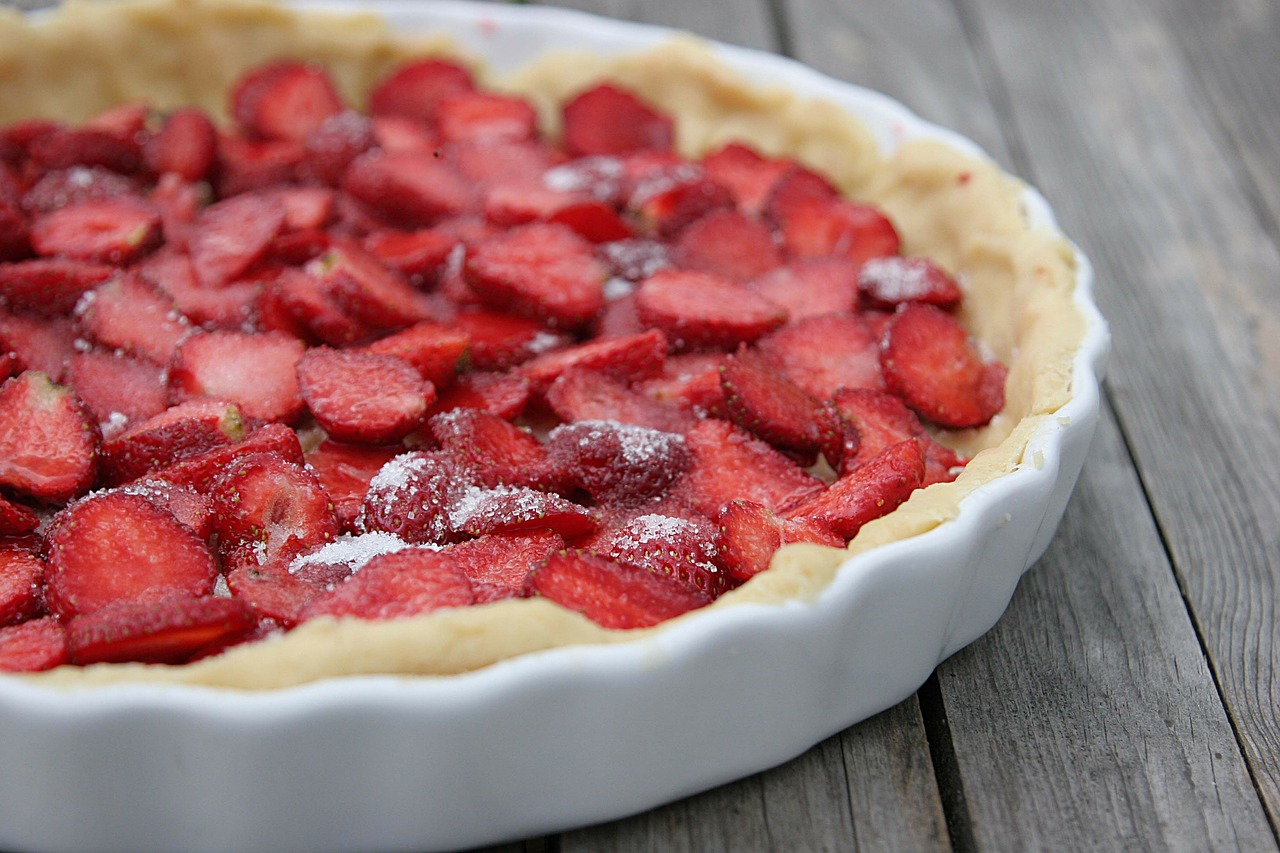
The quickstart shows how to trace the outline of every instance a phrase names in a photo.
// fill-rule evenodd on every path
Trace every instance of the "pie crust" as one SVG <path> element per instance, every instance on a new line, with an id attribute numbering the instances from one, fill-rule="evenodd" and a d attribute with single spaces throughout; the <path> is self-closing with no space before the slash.
<path id="1" fill-rule="evenodd" d="M 956 517 L 963 497 L 1003 474 L 1041 461 L 1026 453 L 1031 434 L 1071 399 L 1073 362 L 1086 333 L 1086 318 L 1077 301 L 1076 254 L 1059 232 L 1031 225 L 1022 204 L 1024 185 L 989 161 L 932 141 L 906 141 L 888 154 L 862 123 L 834 105 L 748 84 L 696 40 L 684 38 L 645 52 L 616 57 L 580 54 L 551 54 L 499 80 L 469 61 L 486 84 L 532 97 L 550 127 L 557 103 L 593 82 L 608 78 L 631 87 L 675 117 L 680 151 L 690 157 L 737 138 L 768 154 L 793 156 L 827 175 L 852 197 L 882 206 L 902 234 L 904 253 L 928 255 L 955 274 L 966 289 L 962 321 L 993 355 L 1009 366 L 1005 410 L 986 427 L 939 436 L 973 458 L 956 481 L 919 490 L 899 509 L 863 528 L 846 550 L 807 545 L 787 545 L 775 555 L 771 569 L 717 600 L 709 609 L 810 599 L 820 594 L 849 555 L 919 534 Z M 413 55 L 445 54 L 468 61 L 445 37 L 395 35 L 375 16 L 301 11 L 244 0 L 125 0 L 70 3 L 50 16 L 32 20 L 10 10 L 0 15 L 0 123 L 39 116 L 77 122 L 120 102 L 145 99 L 162 109 L 192 102 L 225 117 L 226 92 L 243 70 L 279 56 L 322 61 L 353 105 L 396 64 Z M 448 675 L 484 667 L 517 655 L 559 646 L 633 641 L 703 613 L 698 610 L 652 629 L 612 632 L 545 600 L 522 598 L 382 623 L 318 618 L 277 637 L 233 648 L 222 655 L 184 666 L 109 664 L 16 676 L 40 684 L 75 688 L 134 680 L 267 690 L 354 674 Z"/>

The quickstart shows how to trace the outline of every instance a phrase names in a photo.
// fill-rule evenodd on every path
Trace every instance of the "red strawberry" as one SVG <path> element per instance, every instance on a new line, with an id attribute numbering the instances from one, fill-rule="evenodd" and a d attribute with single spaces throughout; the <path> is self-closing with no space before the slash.
<path id="1" fill-rule="evenodd" d="M 520 536 L 487 535 L 451 546 L 446 550 L 470 580 L 478 603 L 529 595 L 528 580 L 531 571 L 554 553 L 565 548 L 564 538 L 552 531 L 535 531 Z"/>
<path id="2" fill-rule="evenodd" d="M 137 174 L 142 165 L 141 149 L 137 141 L 123 139 L 111 132 L 90 127 L 73 128 L 55 126 L 47 132 L 41 133 L 30 141 L 27 154 L 35 164 L 45 169 L 64 169 L 76 166 L 100 166 L 125 175 Z"/>
<path id="3" fill-rule="evenodd" d="M 264 282 L 252 279 L 242 279 L 230 282 L 216 288 L 205 288 L 198 283 L 190 260 L 186 254 L 166 249 L 153 254 L 134 267 L 140 276 L 153 284 L 172 301 L 176 310 L 193 325 L 209 329 L 218 328 L 238 330 L 252 324 L 255 317 L 255 303 L 259 301 Z"/>
<path id="4" fill-rule="evenodd" d="M 572 340 L 562 332 L 550 331 L 534 320 L 490 311 L 471 311 L 458 314 L 449 324 L 470 336 L 470 365 L 477 370 L 502 370 L 524 362 L 535 356 L 565 347 Z"/>
<path id="5" fill-rule="evenodd" d="M 13 547 L 0 547 L 0 626 L 12 625 L 37 616 L 43 607 L 43 585 L 46 569 L 45 563 L 34 554 Z"/>
<path id="6" fill-rule="evenodd" d="M 363 531 L 381 531 L 391 533 L 409 543 L 444 543 L 450 534 L 447 508 L 466 485 L 465 474 L 447 453 L 418 451 L 398 455 L 386 463 L 370 481 L 356 525 Z"/>
<path id="7" fill-rule="evenodd" d="M 15 373 L 25 370 L 38 370 L 55 379 L 62 378 L 67 362 L 76 350 L 77 330 L 71 321 L 61 318 L 38 318 L 8 313 L 0 309 L 0 350 L 10 355 L 11 371 Z"/>
<path id="8" fill-rule="evenodd" d="M 783 324 L 787 318 L 785 311 L 738 284 L 710 274 L 689 271 L 663 270 L 642 282 L 636 292 L 637 310 L 642 321 L 665 332 L 675 346 L 682 349 L 735 347 L 740 343 L 753 341 Z"/>
<path id="9" fill-rule="evenodd" d="M 341 98 L 326 71 L 317 65 L 291 61 L 282 61 L 255 69 L 241 78 L 231 92 L 231 113 L 243 129 L 251 136 L 262 139 L 301 142 L 326 119 L 343 111 Z"/>
<path id="10" fill-rule="evenodd" d="M 235 458 L 214 481 L 210 493 L 214 506 L 215 530 L 219 538 L 219 550 L 227 566 L 255 562 L 260 565 L 289 559 L 338 536 L 340 526 L 331 500 L 314 472 L 274 454 L 255 453 Z"/>
<path id="11" fill-rule="evenodd" d="M 218 141 L 217 192 L 220 197 L 227 198 L 246 192 L 255 191 L 265 186 L 271 186 L 292 181 L 302 169 L 306 152 L 302 144 L 291 140 L 253 140 L 223 134 Z"/>
<path id="12" fill-rule="evenodd" d="M 455 560 L 447 554 L 421 547 L 413 547 L 376 557 L 330 594 L 316 598 L 302 611 L 304 620 L 321 616 L 352 617 L 378 620 L 415 616 L 443 608 L 468 606 L 476 601 L 470 580 Z"/>
<path id="13" fill-rule="evenodd" d="M 211 331 L 196 334 L 185 340 L 175 353 L 170 369 L 169 381 L 172 397 L 177 401 L 206 396 L 233 401 L 241 406 L 247 417 L 268 421 L 292 421 L 302 413 L 303 403 L 295 369 L 307 348 L 300 340 L 278 333 L 251 334 L 227 331 Z"/>
<path id="14" fill-rule="evenodd" d="M 373 147 L 375 143 L 373 125 L 370 119 L 351 110 L 346 110 L 327 118 L 307 134 L 303 142 L 306 154 L 303 172 L 329 186 L 338 186 L 347 168 L 353 160 Z"/>
<path id="15" fill-rule="evenodd" d="M 805 198 L 792 203 L 779 225 L 785 249 L 792 258 L 835 256 L 844 257 L 859 265 L 871 258 L 897 254 L 900 248 L 900 239 L 892 223 L 875 207 L 851 202 L 844 199 L 829 199 Z"/>
<path id="16" fill-rule="evenodd" d="M 571 155 L 616 155 L 648 150 L 670 151 L 674 141 L 674 127 L 671 119 L 630 92 L 609 84 L 600 84 L 580 93 L 563 105 L 563 146 Z"/>
<path id="17" fill-rule="evenodd" d="M 922 485 L 925 471 L 923 452 L 918 442 L 909 440 L 888 447 L 869 461 L 837 479 L 826 491 L 786 511 L 786 518 L 806 520 L 824 526 L 845 539 L 851 539 L 863 525 L 894 510 Z"/>
<path id="18" fill-rule="evenodd" d="M 471 486 L 460 492 L 448 508 L 449 525 L 453 532 L 470 536 L 480 536 L 488 534 L 519 534 L 548 529 L 568 539 L 588 534 L 597 529 L 598 523 L 589 510 L 555 494 L 521 486 L 500 485 L 490 488 Z"/>
<path id="19" fill-rule="evenodd" d="M 777 448 L 808 452 L 817 451 L 823 445 L 818 426 L 819 402 L 806 392 L 770 367 L 756 351 L 744 348 L 727 358 L 721 370 L 721 384 L 729 419 Z"/>
<path id="20" fill-rule="evenodd" d="M 354 529 L 371 480 L 397 453 L 399 447 L 367 447 L 344 444 L 327 439 L 306 454 L 307 464 L 313 469 L 333 501 L 337 515 L 344 529 Z"/>
<path id="21" fill-rule="evenodd" d="M 553 464 L 566 473 L 569 480 L 582 488 L 598 502 L 615 504 L 642 502 L 663 494 L 691 465 L 691 456 L 682 435 L 606 420 L 587 420 L 555 427 L 550 434 L 547 447 Z"/>
<path id="22" fill-rule="evenodd" d="M 621 294 L 609 300 L 597 316 L 593 326 L 594 335 L 597 339 L 622 338 L 640 334 L 646 330 L 639 317 L 634 291 L 627 282 L 627 288 Z M 617 286 L 619 280 L 613 279 L 607 285 L 606 294 L 610 296 L 609 289 L 620 291 L 625 289 Z"/>
<path id="23" fill-rule="evenodd" d="M 434 387 L 423 379 L 413 366 L 395 356 L 320 347 L 308 350 L 297 364 L 297 376 L 303 399 L 319 425 L 336 440 L 365 444 L 386 444 L 400 440 L 418 427 L 435 395 Z"/>
<path id="24" fill-rule="evenodd" d="M 470 482 L 489 487 L 504 485 L 548 488 L 558 484 L 552 475 L 546 449 L 532 435 L 495 415 L 472 409 L 456 409 L 433 416 L 429 422 L 430 429 L 442 448 L 468 476 Z"/>
<path id="25" fill-rule="evenodd" d="M 91 496 L 71 505 L 56 515 L 46 538 L 49 568 L 45 595 L 51 612 L 65 620 L 119 602 L 144 605 L 181 597 L 194 598 L 212 593 L 216 572 L 214 557 L 202 540 L 165 510 L 160 509 L 141 496 L 115 491 Z"/>
<path id="26" fill-rule="evenodd" d="M 30 243 L 37 253 L 46 256 L 59 256 L 78 260 L 122 265 L 130 262 L 155 247 L 160 239 L 160 218 L 155 208 L 140 199 L 126 196 L 111 199 L 79 202 L 40 215 L 33 220 L 30 227 Z"/>
<path id="27" fill-rule="evenodd" d="M 645 514 L 632 519 L 595 547 L 615 560 L 667 576 L 687 587 L 715 598 L 735 584 L 718 565 L 719 557 L 715 528 L 709 521 L 655 514 Z"/>
<path id="28" fill-rule="evenodd" d="M 65 258 L 40 258 L 0 264 L 0 303 L 16 310 L 46 316 L 56 316 L 70 312 L 82 296 L 111 276 L 116 270 L 109 265 Z"/>
<path id="29" fill-rule="evenodd" d="M 780 175 L 770 189 L 761 212 L 762 216 L 777 227 L 784 225 L 797 205 L 802 206 L 815 202 L 830 202 L 840 199 L 840 191 L 829 180 L 818 173 L 798 164 L 794 164 Z"/>
<path id="30" fill-rule="evenodd" d="M 458 380 L 442 392 L 429 412 L 431 416 L 456 409 L 469 408 L 485 411 L 509 421 L 518 417 L 523 411 L 531 395 L 528 381 L 514 373 L 469 372 L 460 376 Z"/>
<path id="31" fill-rule="evenodd" d="M 795 165 L 790 161 L 767 158 L 748 146 L 740 143 L 729 143 L 704 157 L 700 162 L 710 179 L 727 188 L 734 194 L 738 208 L 749 215 L 757 215 L 762 211 L 776 182 Z"/>
<path id="32" fill-rule="evenodd" d="M 102 480 L 112 484 L 123 483 L 181 460 L 240 440 L 244 433 L 243 418 L 240 408 L 234 404 L 210 398 L 198 398 L 174 406 L 125 430 L 102 443 L 100 468 Z"/>
<path id="33" fill-rule="evenodd" d="M 870 388 L 839 389 L 831 398 L 831 405 L 857 433 L 854 449 L 855 455 L 845 455 L 839 462 L 839 471 L 846 473 L 874 457 L 889 446 L 910 439 L 923 439 L 926 434 L 920 419 L 896 396 Z M 835 465 L 836 460 L 828 459 Z"/>
<path id="34" fill-rule="evenodd" d="M 95 475 L 100 438 L 96 423 L 72 391 L 54 383 L 44 373 L 29 371 L 0 384 L 0 485 L 40 500 L 65 501 L 89 487 Z"/>
<path id="35" fill-rule="evenodd" d="M 436 105 L 436 124 L 443 142 L 472 141 L 521 141 L 533 139 L 537 132 L 537 115 L 531 104 L 522 98 L 490 92 L 462 91 L 443 96 Z"/>
<path id="36" fill-rule="evenodd" d="M 693 465 L 677 487 L 697 510 L 708 517 L 715 517 L 726 503 L 740 499 L 753 500 L 780 513 L 822 492 L 822 483 L 765 443 L 725 421 L 706 419 L 685 433 L 687 445 L 693 456 Z"/>
<path id="37" fill-rule="evenodd" d="M 191 331 L 188 322 L 175 308 L 171 299 L 149 282 L 137 275 L 125 274 L 106 281 L 84 297 L 77 308 L 78 322 L 87 334 L 105 348 L 121 350 L 144 357 L 160 366 L 168 363 L 179 343 Z"/>
<path id="38" fill-rule="evenodd" d="M 174 255 L 185 252 L 196 221 L 202 209 L 210 200 L 213 191 L 205 184 L 189 182 L 175 173 L 163 173 L 147 195 L 147 201 L 156 208 L 160 216 L 163 245 L 157 253 Z M 156 253 L 152 253 L 146 260 L 150 260 Z"/>
<path id="39" fill-rule="evenodd" d="M 646 395 L 607 375 L 592 370 L 576 369 L 563 373 L 545 393 L 546 401 L 562 421 L 608 420 L 671 432 L 682 432 L 693 425 L 695 417 L 671 404 Z"/>
<path id="40" fill-rule="evenodd" d="M 21 536 L 31 533 L 39 527 L 40 519 L 33 511 L 0 495 L 0 538 L 14 536 Z"/>
<path id="41" fill-rule="evenodd" d="M 475 187 L 449 164 L 429 153 L 405 152 L 387 152 L 373 150 L 353 160 L 343 178 L 342 188 L 381 217 L 394 224 L 412 228 L 432 225 L 442 219 L 475 209 L 477 202 Z"/>
<path id="42" fill-rule="evenodd" d="M 521 140 L 490 139 L 486 140 L 454 142 L 447 145 L 445 155 L 459 171 L 474 182 L 489 189 L 507 183 L 521 184 L 533 180 L 541 181 L 545 172 L 565 161 L 564 155 L 541 139 Z"/>
<path id="43" fill-rule="evenodd" d="M 167 173 L 176 174 L 186 181 L 196 182 L 205 179 L 214 167 L 217 157 L 217 131 L 206 113 L 199 108 L 185 107 L 170 112 L 159 131 L 148 139 L 143 149 L 144 159 L 149 170 L 158 175 Z"/>
<path id="44" fill-rule="evenodd" d="M 207 208 L 200 216 L 189 242 L 189 252 L 197 280 L 206 288 L 220 287 L 238 277 L 263 256 L 284 225 L 285 209 L 278 199 L 268 194 L 247 194 L 224 200 Z"/>
<path id="45" fill-rule="evenodd" d="M 21 209 L 31 216 L 47 213 L 72 204 L 89 201 L 101 201 L 121 197 L 136 199 L 142 189 L 136 180 L 105 168 L 93 166 L 74 166 L 66 169 L 55 169 L 44 172 L 21 196 Z"/>
<path id="46" fill-rule="evenodd" d="M 433 319 L 434 313 L 427 298 L 396 273 L 385 266 L 372 254 L 353 241 L 337 240 L 329 251 L 308 265 L 307 271 L 322 280 L 336 305 L 365 325 L 377 329 L 399 329 L 424 320 Z"/>
<path id="47" fill-rule="evenodd" d="M 645 394 L 659 402 L 672 404 L 698 417 L 724 417 L 723 394 L 720 382 L 720 370 L 726 357 L 719 353 L 687 353 L 668 356 L 659 375 L 639 383 L 636 387 Z"/>
<path id="48" fill-rule="evenodd" d="M 673 247 L 674 262 L 680 267 L 714 274 L 733 281 L 745 282 L 765 274 L 781 264 L 781 255 L 776 244 L 772 230 L 757 220 L 736 210 L 727 209 L 713 211 L 689 225 L 681 232 Z"/>
<path id="49" fill-rule="evenodd" d="M 262 620 L 271 620 L 283 627 L 291 627 L 302 621 L 304 608 L 314 599 L 324 594 L 325 590 L 322 586 L 301 580 L 289 573 L 287 563 L 274 563 L 260 566 L 255 561 L 229 568 L 225 574 L 227 585 L 235 600 L 242 601 Z"/>
<path id="50" fill-rule="evenodd" d="M 521 365 L 520 371 L 530 382 L 535 390 L 544 391 L 561 376 L 572 370 L 594 371 L 616 379 L 627 381 L 644 378 L 653 374 L 659 370 L 666 355 L 667 339 L 661 331 L 653 330 L 626 337 L 593 340 L 575 346 L 548 352 Z"/>
<path id="51" fill-rule="evenodd" d="M 537 594 L 582 615 L 607 629 L 632 629 L 652 626 L 710 603 L 710 596 L 647 569 L 620 563 L 602 556 L 582 551 L 564 551 L 552 555 L 531 574 L 530 585 Z"/>
<path id="52" fill-rule="evenodd" d="M 439 141 L 432 127 L 420 121 L 405 117 L 390 115 L 376 115 L 370 118 L 370 129 L 373 139 L 371 148 L 380 148 L 389 154 L 412 153 L 419 155 L 432 155 L 439 150 Z"/>
<path id="53" fill-rule="evenodd" d="M 878 388 L 882 385 L 880 365 L 879 342 L 867 324 L 858 314 L 832 314 L 809 318 L 785 327 L 760 340 L 758 346 L 760 353 L 788 379 L 816 399 L 826 399 L 841 388 Z"/>
<path id="54" fill-rule="evenodd" d="M 423 379 L 438 387 L 444 387 L 452 383 L 468 350 L 470 338 L 466 333 L 451 327 L 432 322 L 423 322 L 364 346 L 362 351 L 397 357 L 412 365 Z"/>
<path id="55" fill-rule="evenodd" d="M 846 314 L 854 311 L 858 304 L 858 267 L 844 258 L 818 258 L 792 262 L 748 282 L 748 288 L 769 301 L 786 309 L 791 323 L 826 314 Z"/>
<path id="56" fill-rule="evenodd" d="M 445 264 L 458 242 L 455 237 L 442 231 L 433 229 L 421 229 L 410 232 L 381 231 L 366 237 L 363 247 L 377 257 L 382 264 L 398 272 L 415 285 L 433 284 L 437 281 Z"/>
<path id="57" fill-rule="evenodd" d="M 931 304 L 946 309 L 954 308 L 962 300 L 962 293 L 958 284 L 950 275 L 930 259 L 918 256 L 908 257 L 894 255 L 867 260 L 858 271 L 857 284 L 866 304 L 874 308 L 892 309 L 903 302 L 918 302 Z"/>
<path id="58" fill-rule="evenodd" d="M 213 482 L 229 464 L 239 457 L 255 453 L 269 453 L 277 455 L 294 464 L 303 465 L 303 453 L 296 433 L 290 428 L 281 424 L 266 424 L 235 444 L 222 446 L 169 465 L 153 473 L 153 478 L 160 478 L 171 483 L 192 488 L 203 494 L 208 494 Z"/>
<path id="59" fill-rule="evenodd" d="M 467 257 L 465 270 L 468 284 L 486 302 L 498 309 L 546 321 L 554 325 L 577 326 L 589 321 L 604 305 L 603 286 L 606 276 L 605 268 L 595 257 L 591 245 L 565 226 L 535 223 L 514 228 L 502 235 L 490 238 L 477 245 Z"/>
<path id="60" fill-rule="evenodd" d="M 962 428 L 985 425 L 1003 407 L 1006 370 L 1000 363 L 982 361 L 965 331 L 953 316 L 931 305 L 907 304 L 896 314 L 886 330 L 880 359 L 887 387 L 900 394 L 907 403 L 925 418 L 943 427 Z"/>
<path id="61" fill-rule="evenodd" d="M 423 59 L 403 65 L 378 85 L 369 96 L 369 112 L 375 116 L 402 116 L 426 122 L 434 121 L 438 101 L 451 94 L 473 90 L 474 83 L 471 73 L 459 64 L 440 59 Z"/>
<path id="62" fill-rule="evenodd" d="M 767 508 L 753 501 L 735 500 L 724 506 L 717 519 L 719 527 L 718 544 L 721 564 L 732 579 L 745 581 L 768 568 L 775 552 L 784 544 L 803 542 L 844 548 L 845 541 L 823 526 L 801 519 L 793 520 L 780 517 Z"/>
<path id="63" fill-rule="evenodd" d="M 270 332 L 282 332 L 298 338 L 323 342 L 335 346 L 348 346 L 374 337 L 380 330 L 348 314 L 332 292 L 328 282 L 303 270 L 286 268 L 273 280 L 265 285 L 258 297 L 255 306 L 261 328 Z"/>
<path id="64" fill-rule="evenodd" d="M 158 414 L 167 407 L 167 389 L 164 369 L 154 364 L 127 356 L 96 349 L 73 354 L 67 365 L 66 380 L 100 424 L 116 429 L 131 422 L 144 420 Z"/>
<path id="65" fill-rule="evenodd" d="M 188 660 L 205 648 L 226 643 L 245 636 L 257 625 L 257 617 L 248 605 L 237 599 L 206 596 L 192 599 L 179 598 L 149 603 L 122 601 L 71 619 L 67 625 L 67 645 L 70 662 L 80 665 L 109 662 L 181 663 Z"/>
<path id="66" fill-rule="evenodd" d="M 715 211 L 734 209 L 734 200 L 731 192 L 708 178 L 700 167 L 679 160 L 672 164 L 641 170 L 624 207 L 636 223 L 638 232 L 669 240 L 674 238 L 692 223 Z"/>
<path id="67" fill-rule="evenodd" d="M 43 617 L 0 629 L 0 672 L 32 672 L 50 669 L 68 662 L 65 632 L 60 622 L 55 617 Z"/>
<path id="68" fill-rule="evenodd" d="M 167 510 L 182 524 L 192 530 L 200 539 L 205 540 L 212 534 L 214 521 L 211 501 L 208 496 L 190 487 L 156 479 L 144 479 L 120 487 L 120 491 L 141 496 L 158 508 Z"/>

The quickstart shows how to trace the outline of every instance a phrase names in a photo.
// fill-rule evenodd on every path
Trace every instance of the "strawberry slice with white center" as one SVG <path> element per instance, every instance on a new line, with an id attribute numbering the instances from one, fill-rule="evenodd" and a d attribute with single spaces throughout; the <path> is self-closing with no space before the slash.
<path id="1" fill-rule="evenodd" d="M 140 496 L 117 491 L 91 496 L 73 504 L 56 515 L 46 538 L 49 565 L 46 596 L 50 612 L 65 619 L 123 601 L 141 606 L 179 597 L 194 598 L 212 593 L 216 572 L 215 560 L 205 543 L 169 513 Z"/>
<path id="2" fill-rule="evenodd" d="M 709 604 L 712 600 L 710 596 L 661 574 L 584 551 L 563 551 L 552 555 L 531 574 L 530 585 L 537 594 L 579 613 L 604 628 L 621 630 L 649 627 Z"/>
<path id="3" fill-rule="evenodd" d="M 905 302 L 928 303 L 947 310 L 957 307 L 962 297 L 962 292 L 956 280 L 930 259 L 918 256 L 904 257 L 895 255 L 870 259 L 863 264 L 858 272 L 857 283 L 865 303 L 872 308 L 892 309 Z"/>
<path id="4" fill-rule="evenodd" d="M 232 598 L 206 596 L 192 599 L 176 598 L 145 604 L 129 601 L 122 601 L 70 619 L 67 625 L 67 648 L 70 661 L 81 666 L 98 663 L 138 662 L 175 664 L 188 660 L 205 648 L 225 644 L 249 634 L 258 624 L 257 616 L 245 602 Z"/>
<path id="5" fill-rule="evenodd" d="M 178 347 L 170 367 L 169 382 L 172 397 L 178 401 L 204 396 L 230 400 L 240 405 L 247 417 L 267 421 L 290 422 L 300 416 L 304 408 L 295 368 L 307 349 L 304 343 L 285 334 L 271 332 L 256 334 L 219 330 L 194 334 Z"/>
<path id="6" fill-rule="evenodd" d="M 167 407 L 168 394 L 164 369 L 147 361 L 103 350 L 92 350 L 74 353 L 67 365 L 66 380 L 101 424 L 110 425 L 116 430 L 127 424 L 144 420 L 160 413 Z"/>
<path id="7" fill-rule="evenodd" d="M 842 313 L 810 317 L 788 325 L 760 340 L 757 347 L 768 363 L 787 379 L 816 399 L 826 399 L 842 388 L 881 388 L 883 384 L 881 372 L 879 338 L 862 315 Z"/>
<path id="8" fill-rule="evenodd" d="M 60 208 L 37 217 L 31 224 L 30 241 L 37 253 L 47 257 L 57 256 L 85 261 L 121 265 L 129 263 L 156 246 L 160 238 L 160 216 L 153 206 L 135 197 L 121 196 L 116 198 L 94 201 L 86 201 Z"/>
<path id="9" fill-rule="evenodd" d="M 55 383 L 42 373 L 30 370 L 0 384 L 0 485 L 39 500 L 64 501 L 84 491 L 91 485 L 96 474 L 100 436 L 95 420 L 71 390 Z"/>
<path id="10" fill-rule="evenodd" d="M 302 396 L 315 419 L 328 435 L 337 440 L 370 445 L 386 444 L 401 440 L 420 425 L 429 405 L 436 398 L 434 387 L 423 379 L 413 366 L 395 356 L 318 347 L 307 351 L 297 364 L 297 374 Z"/>
<path id="11" fill-rule="evenodd" d="M 124 273 L 103 283 L 82 298 L 76 308 L 77 321 L 87 335 L 107 349 L 119 349 L 145 358 L 159 365 L 167 365 L 178 345 L 191 331 L 188 321 L 175 307 L 171 299 L 147 280 L 134 273 Z"/>

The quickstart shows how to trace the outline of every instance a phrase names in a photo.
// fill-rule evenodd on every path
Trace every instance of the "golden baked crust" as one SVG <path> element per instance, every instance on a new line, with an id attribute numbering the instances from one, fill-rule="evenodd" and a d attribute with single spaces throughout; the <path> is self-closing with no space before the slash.
<path id="1" fill-rule="evenodd" d="M 693 40 L 679 40 L 644 54 L 610 58 L 587 55 L 551 55 L 505 79 L 487 82 L 531 96 L 551 123 L 557 103 L 593 81 L 608 77 L 632 87 L 675 116 L 681 152 L 692 156 L 735 138 L 769 153 L 794 156 L 830 176 L 851 196 L 881 205 L 896 223 L 908 253 L 930 255 L 966 285 L 964 323 L 1009 369 L 1006 410 L 985 428 L 947 435 L 944 440 L 976 456 L 956 481 L 919 491 L 898 510 L 865 526 L 848 547 L 854 553 L 926 531 L 955 516 L 962 496 L 1022 464 L 1028 439 L 1040 422 L 1070 399 L 1072 362 L 1084 335 L 1085 321 L 1075 302 L 1075 255 L 1061 235 L 1030 227 L 1021 206 L 1022 184 L 985 162 L 932 142 L 910 142 L 886 158 L 863 125 L 840 110 L 783 91 L 753 89 Z M 407 56 L 452 52 L 445 38 L 393 35 L 375 17 L 296 12 L 245 0 L 128 0 L 72 4 L 36 24 L 11 11 L 0 14 L 0 123 L 40 116 L 75 122 L 122 101 L 146 99 L 161 109 L 191 102 L 223 115 L 227 89 L 242 71 L 273 57 L 304 57 L 324 62 L 350 102 L 360 104 L 374 82 Z M 545 600 L 512 600 L 391 622 L 315 619 L 280 637 L 234 648 L 223 655 L 185 666 L 101 665 L 20 676 L 40 683 L 78 687 L 133 679 L 252 689 L 276 688 L 344 674 L 444 675 L 475 669 L 522 653 L 569 644 L 623 642 L 665 627 L 623 633 L 604 629 Z M 778 551 L 770 570 L 719 599 L 712 608 L 813 597 L 825 586 L 847 555 L 844 550 L 793 544 Z"/>

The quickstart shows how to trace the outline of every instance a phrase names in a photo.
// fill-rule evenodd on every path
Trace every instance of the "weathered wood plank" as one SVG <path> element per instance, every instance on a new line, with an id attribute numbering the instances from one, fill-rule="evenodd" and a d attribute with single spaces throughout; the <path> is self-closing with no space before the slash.
<path id="1" fill-rule="evenodd" d="M 984 34 L 992 67 L 1016 108 L 1005 121 L 1033 156 L 1027 170 L 1056 203 L 1063 220 L 1094 256 L 1099 272 L 1098 298 L 1114 327 L 1115 342 L 1110 384 L 1119 419 L 1257 785 L 1274 823 L 1280 825 L 1280 618 L 1280 465 L 1280 359 L 1279 250 L 1239 184 L 1234 151 L 1221 148 L 1215 107 L 1203 101 L 1195 67 L 1177 50 L 1177 41 L 1142 0 L 1091 0 L 1073 5 L 1069 14 L 1048 5 L 985 0 L 972 3 L 973 28 Z M 1214 13 L 1230 17 L 1235 10 L 1219 7 Z"/>

